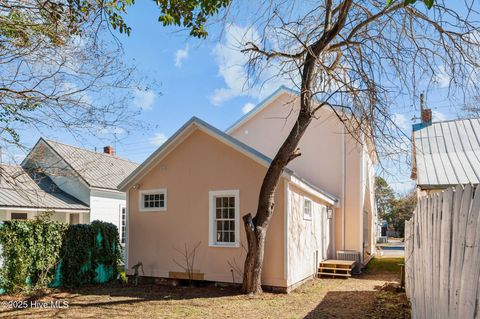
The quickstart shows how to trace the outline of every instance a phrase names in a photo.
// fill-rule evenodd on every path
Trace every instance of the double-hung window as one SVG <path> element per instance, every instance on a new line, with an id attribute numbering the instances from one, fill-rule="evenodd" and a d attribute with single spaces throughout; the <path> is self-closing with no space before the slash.
<path id="1" fill-rule="evenodd" d="M 209 231 L 210 229 L 209 240 L 209 244 L 212 246 L 228 246 L 239 247 L 239 190 L 227 190 L 225 191 L 213 191 L 209 192 L 210 220 Z"/>
<path id="2" fill-rule="evenodd" d="M 143 190 L 139 192 L 140 202 L 140 211 L 146 212 L 151 211 L 166 211 L 167 207 L 167 193 L 166 189 L 156 189 L 154 190 Z"/>

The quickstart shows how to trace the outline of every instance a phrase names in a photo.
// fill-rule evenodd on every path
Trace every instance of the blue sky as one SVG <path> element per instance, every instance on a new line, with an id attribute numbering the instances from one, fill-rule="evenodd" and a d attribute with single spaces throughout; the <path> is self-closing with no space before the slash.
<path id="1" fill-rule="evenodd" d="M 126 16 L 126 21 L 132 28 L 132 36 L 118 35 L 125 50 L 125 59 L 137 65 L 138 73 L 157 84 L 146 90 L 137 91 L 132 107 L 142 109 L 139 121 L 149 124 L 149 129 L 125 134 L 118 134 L 119 141 L 115 143 L 112 135 L 111 142 L 116 148 L 118 155 L 140 163 L 184 123 L 193 116 L 203 119 L 220 129 L 225 129 L 261 100 L 272 92 L 279 84 L 270 82 L 263 87 L 256 85 L 247 92 L 243 91 L 246 76 L 241 66 L 245 58 L 235 47 L 235 39 L 247 30 L 240 25 L 232 25 L 220 35 L 218 28 L 211 30 L 211 36 L 206 40 L 190 39 L 186 33 L 163 27 L 158 22 L 158 12 L 152 1 L 137 1 L 136 5 L 131 8 Z M 437 87 L 430 90 L 426 97 L 427 106 L 432 107 L 436 121 L 456 117 L 449 102 L 445 98 L 448 76 L 440 73 Z M 412 118 L 417 114 L 418 104 L 413 97 L 398 98 L 398 105 L 394 107 L 394 118 L 398 125 L 404 129 L 407 135 L 411 135 Z M 41 132 L 46 137 L 91 149 L 101 149 L 105 142 L 92 137 L 81 142 L 61 132 Z M 414 185 L 409 179 L 409 168 L 405 164 L 391 169 L 395 173 L 386 177 L 397 191 L 402 192 Z M 41 135 L 32 132 L 26 136 L 26 143 L 31 146 Z"/>

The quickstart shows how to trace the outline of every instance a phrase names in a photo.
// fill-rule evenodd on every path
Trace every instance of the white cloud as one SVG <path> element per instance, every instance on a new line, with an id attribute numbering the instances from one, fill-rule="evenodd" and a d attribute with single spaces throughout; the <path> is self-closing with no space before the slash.
<path id="1" fill-rule="evenodd" d="M 406 118 L 403 114 L 398 113 L 394 113 L 392 117 L 392 121 L 394 122 L 397 127 L 405 131 L 409 131 L 410 130 L 410 126 Z"/>
<path id="2" fill-rule="evenodd" d="M 167 137 L 162 133 L 156 133 L 154 136 L 149 139 L 149 142 L 154 145 L 159 146 L 163 144 L 167 139 Z"/>
<path id="3" fill-rule="evenodd" d="M 242 107 L 242 111 L 244 115 L 245 114 L 249 112 L 254 108 L 255 108 L 255 104 L 251 103 L 247 103 Z"/>
<path id="4" fill-rule="evenodd" d="M 120 127 L 106 127 L 99 129 L 99 133 L 104 134 L 123 134 L 125 133 L 125 129 Z"/>
<path id="5" fill-rule="evenodd" d="M 411 191 L 415 188 L 415 182 L 413 181 L 404 181 L 400 182 L 391 182 L 389 183 L 392 188 L 397 194 L 404 195 Z"/>
<path id="6" fill-rule="evenodd" d="M 148 89 L 142 90 L 144 89 L 135 89 L 133 93 L 134 95 L 134 99 L 133 101 L 134 105 L 144 110 L 148 110 L 152 109 L 153 105 L 154 104 L 157 97 L 156 93 Z"/>
<path id="7" fill-rule="evenodd" d="M 268 94 L 275 90 L 282 84 L 292 86 L 291 80 L 280 79 L 276 76 L 278 73 L 277 66 L 271 63 L 263 69 L 261 74 L 255 80 L 255 85 L 249 84 L 249 75 L 246 68 L 248 61 L 248 55 L 241 52 L 247 42 L 260 42 L 260 37 L 255 28 L 243 27 L 234 24 L 226 25 L 225 32 L 225 39 L 221 43 L 217 44 L 213 50 L 213 54 L 218 64 L 218 75 L 223 78 L 226 87 L 216 89 L 210 97 L 210 102 L 214 105 L 218 106 L 229 100 L 239 96 L 249 96 L 258 99 L 264 98 Z"/>
<path id="8" fill-rule="evenodd" d="M 451 77 L 447 72 L 444 66 L 443 68 L 439 68 L 435 74 L 434 79 L 435 83 L 437 83 L 438 87 L 441 88 L 445 88 L 449 87 L 451 79 Z"/>
<path id="9" fill-rule="evenodd" d="M 186 47 L 184 49 L 180 49 L 176 51 L 175 56 L 175 65 L 178 69 L 179 68 L 182 66 L 183 62 L 189 55 L 189 48 L 187 44 Z"/>
<path id="10" fill-rule="evenodd" d="M 433 119 L 431 119 L 435 122 L 438 122 L 447 120 L 447 116 L 444 114 L 438 111 L 433 111 L 432 114 Z"/>

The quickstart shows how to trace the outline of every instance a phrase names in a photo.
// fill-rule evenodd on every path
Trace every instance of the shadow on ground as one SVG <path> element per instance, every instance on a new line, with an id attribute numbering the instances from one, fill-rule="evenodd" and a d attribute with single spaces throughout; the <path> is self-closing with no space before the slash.
<path id="1" fill-rule="evenodd" d="M 303 319 L 334 318 L 370 318 L 401 319 L 410 318 L 410 306 L 404 292 L 400 291 L 398 285 L 389 283 L 382 286 L 376 286 L 374 291 L 335 291 L 327 292 L 321 302 L 311 311 Z"/>

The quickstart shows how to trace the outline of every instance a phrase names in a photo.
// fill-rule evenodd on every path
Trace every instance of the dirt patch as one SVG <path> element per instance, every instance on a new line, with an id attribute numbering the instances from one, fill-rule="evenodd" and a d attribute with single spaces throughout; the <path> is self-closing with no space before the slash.
<path id="1" fill-rule="evenodd" d="M 44 291 L 33 296 L 1 296 L 2 305 L 0 317 L 5 318 L 21 317 L 38 318 L 105 318 L 142 318 L 146 317 L 160 318 L 296 318 L 410 318 L 408 302 L 404 293 L 398 293 L 389 286 L 398 282 L 398 276 L 390 273 L 373 274 L 369 273 L 347 279 L 317 279 L 309 282 L 290 294 L 278 294 L 266 293 L 253 297 L 241 295 L 236 287 L 170 287 L 154 285 L 123 286 L 115 284 L 100 286 L 85 287 L 80 289 Z M 4 302 L 25 300 L 49 303 L 68 302 L 68 307 L 55 307 L 15 309 L 5 306 Z"/>

